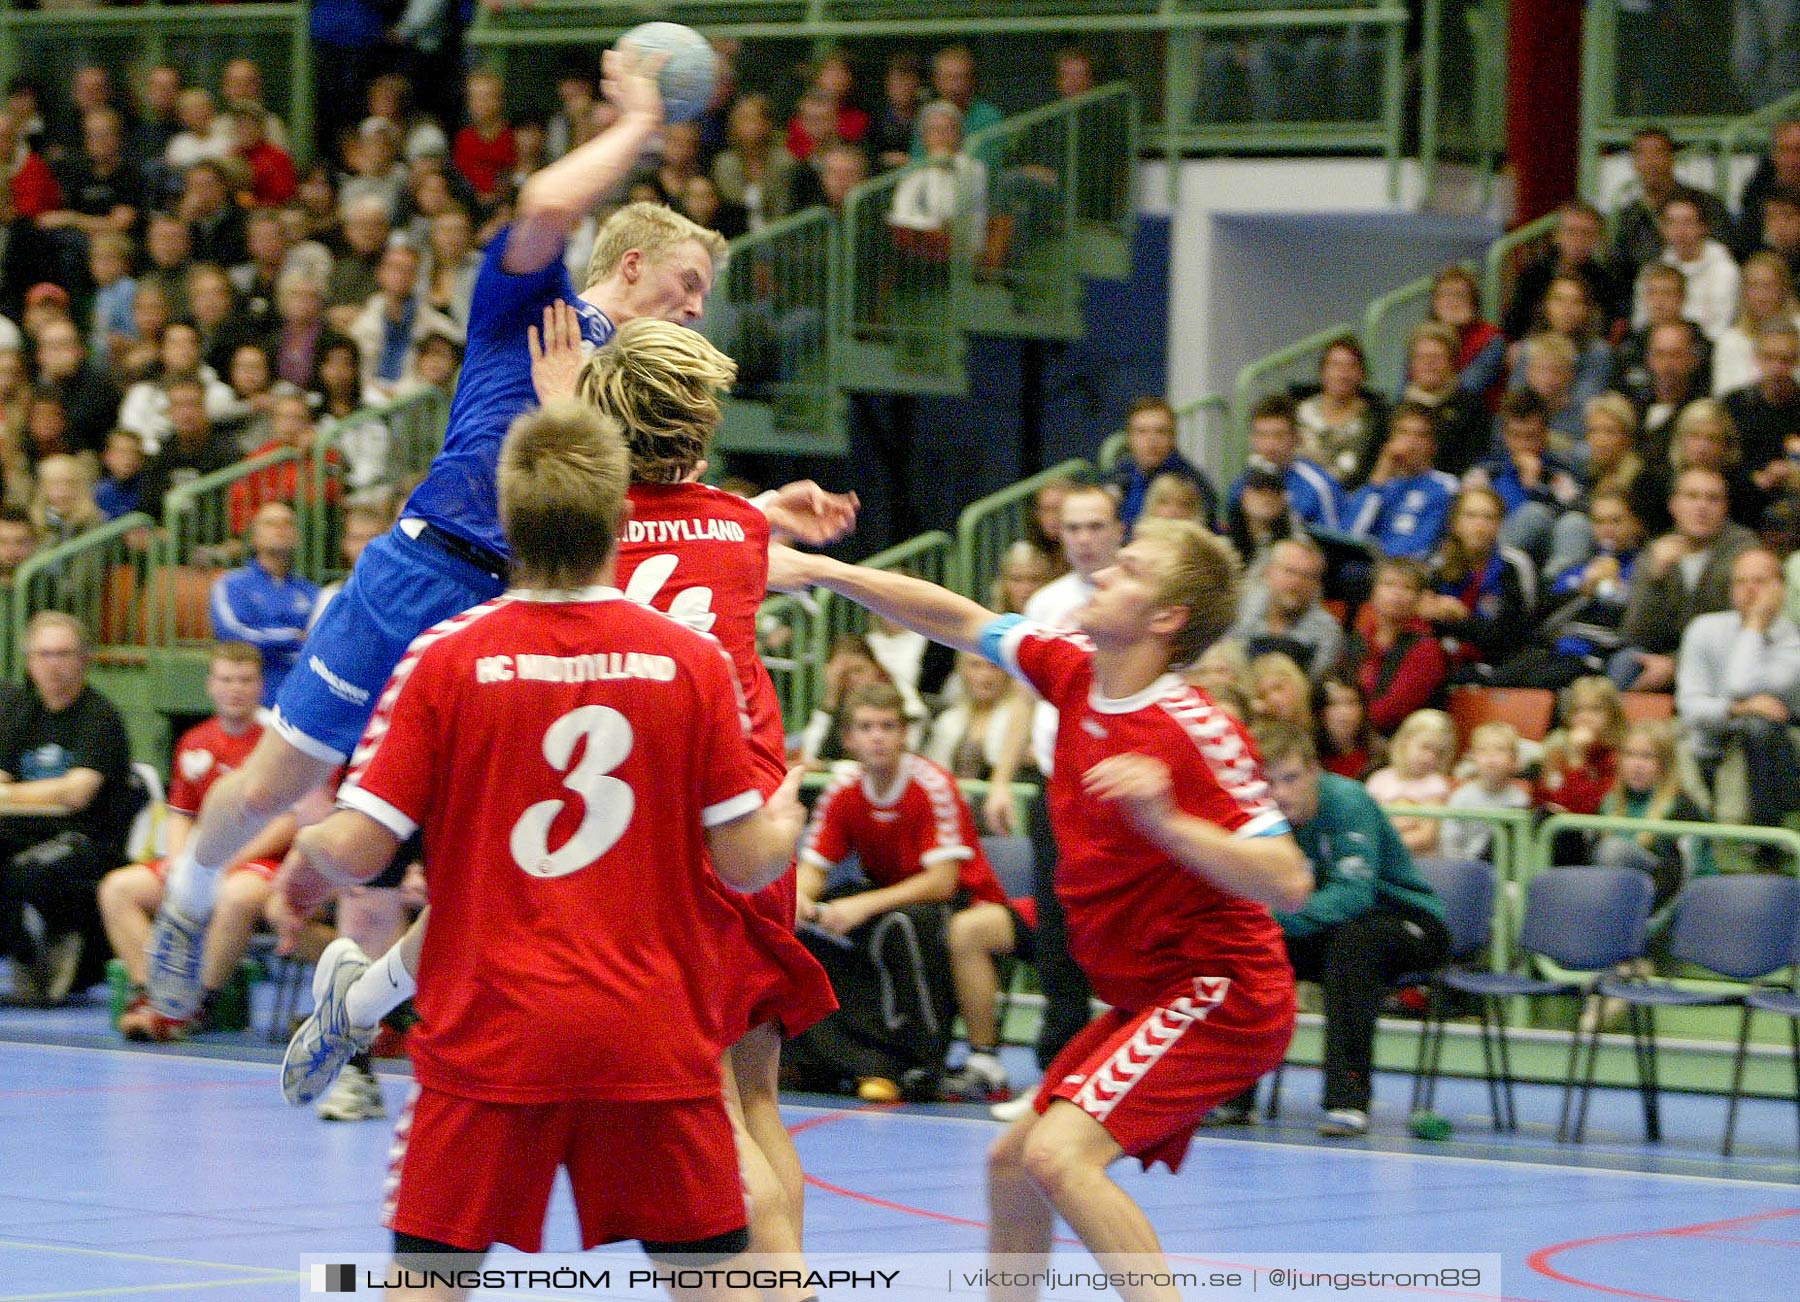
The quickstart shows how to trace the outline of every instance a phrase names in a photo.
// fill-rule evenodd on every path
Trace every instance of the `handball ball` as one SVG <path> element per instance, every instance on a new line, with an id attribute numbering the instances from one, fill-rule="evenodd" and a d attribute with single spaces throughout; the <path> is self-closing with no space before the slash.
<path id="1" fill-rule="evenodd" d="M 658 84 L 665 107 L 665 120 L 670 123 L 684 123 L 700 117 L 710 105 L 717 79 L 717 58 L 709 42 L 694 29 L 677 23 L 658 21 L 639 25 L 623 35 L 619 44 L 630 42 L 643 54 L 667 53 L 668 59 L 659 73 Z"/>

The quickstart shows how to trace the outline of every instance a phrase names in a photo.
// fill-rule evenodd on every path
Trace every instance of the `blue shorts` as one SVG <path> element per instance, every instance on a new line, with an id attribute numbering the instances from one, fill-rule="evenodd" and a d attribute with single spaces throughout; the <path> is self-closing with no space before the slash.
<path id="1" fill-rule="evenodd" d="M 439 623 L 503 593 L 506 582 L 424 540 L 410 537 L 398 526 L 367 545 L 348 582 L 311 631 L 276 699 L 271 727 L 299 751 L 318 759 L 340 764 L 354 751 L 388 679 L 414 639 Z"/>

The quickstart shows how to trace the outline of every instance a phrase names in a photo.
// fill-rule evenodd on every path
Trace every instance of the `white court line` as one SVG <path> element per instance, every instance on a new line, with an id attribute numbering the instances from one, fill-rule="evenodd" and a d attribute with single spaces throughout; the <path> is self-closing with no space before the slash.
<path id="1" fill-rule="evenodd" d="M 1522 1167 L 1571 1175 L 1660 1180 L 1723 1185 L 1738 1188 L 1768 1188 L 1782 1190 L 1795 1199 L 1800 1199 L 1800 1187 L 1793 1182 L 1667 1172 L 1622 1170 L 1610 1167 L 1590 1167 L 1525 1159 L 1462 1156 L 1452 1154 L 1399 1152 L 1239 1138 L 1212 1141 L 1294 1152 L 1297 1148 L 1311 1154 L 1327 1154 L 1336 1159 L 1375 1159 Z M 809 1105 L 783 1104 L 783 1111 L 853 1117 L 859 1120 L 895 1120 L 977 1126 L 998 1134 L 1005 1126 L 976 1118 L 896 1111 L 825 1108 Z"/>
<path id="2" fill-rule="evenodd" d="M 48 1302 L 53 1299 L 75 1299 L 113 1297 L 228 1287 L 235 1287 L 247 1284 L 273 1284 L 287 1282 L 281 1279 L 267 1276 L 249 1277 L 211 1281 L 115 1287 L 103 1289 L 0 1295 L 0 1302 Z M 289 1280 L 297 1282 L 304 1277 L 298 1273 L 290 1272 Z"/>
<path id="3" fill-rule="evenodd" d="M 23 1249 L 57 1254 L 156 1264 L 180 1265 L 239 1272 L 250 1271 L 266 1277 L 279 1278 L 299 1278 L 298 1273 L 288 1268 L 263 1267 L 241 1263 L 228 1263 L 64 1245 L 0 1238 L 0 1247 Z"/>

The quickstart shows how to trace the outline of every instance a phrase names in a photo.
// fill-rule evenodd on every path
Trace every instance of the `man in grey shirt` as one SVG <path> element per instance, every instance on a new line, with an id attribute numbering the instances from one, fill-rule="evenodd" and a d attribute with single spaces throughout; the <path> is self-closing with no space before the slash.
<path id="1" fill-rule="evenodd" d="M 1345 646 L 1342 625 L 1319 603 L 1327 562 L 1324 553 L 1309 538 L 1295 537 L 1274 544 L 1261 583 L 1245 584 L 1238 622 L 1229 636 L 1241 642 L 1251 656 L 1272 652 L 1287 654 L 1304 668 L 1315 684 L 1340 663 Z"/>
<path id="2" fill-rule="evenodd" d="M 1726 750 L 1735 745 L 1743 749 L 1747 765 L 1748 820 L 1755 825 L 1776 826 L 1800 806 L 1800 767 L 1789 728 L 1800 709 L 1800 629 L 1782 613 L 1786 591 L 1779 559 L 1760 546 L 1740 553 L 1731 564 L 1730 610 L 1700 615 L 1689 624 L 1681 640 L 1677 686 L 1677 713 L 1709 782 Z"/>

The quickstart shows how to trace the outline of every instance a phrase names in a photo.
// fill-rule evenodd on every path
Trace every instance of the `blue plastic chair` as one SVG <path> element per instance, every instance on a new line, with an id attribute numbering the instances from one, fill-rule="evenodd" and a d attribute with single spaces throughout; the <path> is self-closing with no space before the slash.
<path id="1" fill-rule="evenodd" d="M 1035 889 L 1035 855 L 1030 839 L 1022 835 L 989 835 L 980 838 L 980 844 L 1007 898 L 1033 897 Z M 1014 956 L 1004 956 L 996 960 L 999 994 L 996 1023 L 1003 1037 L 1023 961 Z"/>
<path id="2" fill-rule="evenodd" d="M 1794 1073 L 1797 1126 L 1800 1126 L 1800 994 L 1792 983 L 1800 980 L 1800 904 L 1790 905 L 1793 911 L 1787 949 L 1781 964 L 1790 968 L 1790 984 L 1784 987 L 1756 986 L 1745 993 L 1742 1002 L 1742 1013 L 1725 1129 L 1721 1151 L 1724 1156 L 1731 1155 L 1748 1051 L 1748 1038 L 1754 1013 L 1766 1011 L 1788 1019 L 1790 1036 L 1791 1058 Z M 1794 884 L 1790 878 L 1774 878 L 1778 880 Z"/>
<path id="3" fill-rule="evenodd" d="M 1594 1007 L 1597 1019 L 1600 1000 L 1595 990 L 1600 975 L 1643 954 L 1647 941 L 1647 922 L 1655 889 L 1648 875 L 1630 868 L 1583 866 L 1551 868 L 1536 875 L 1527 886 L 1524 916 L 1518 940 L 1518 960 L 1537 954 L 1564 970 L 1593 974 L 1593 980 L 1580 981 L 1540 978 L 1521 970 L 1504 972 L 1449 970 L 1440 976 L 1443 988 L 1476 997 L 1484 1067 L 1496 1130 L 1517 1130 L 1509 1047 L 1501 1002 L 1512 997 L 1561 997 L 1576 1000 L 1579 1008 Z M 1571 1032 L 1569 1059 L 1557 1132 L 1559 1142 L 1569 1133 L 1582 1034 Z"/>
<path id="4" fill-rule="evenodd" d="M 1796 917 L 1800 915 L 1800 882 L 1785 875 L 1737 875 L 1696 878 L 1685 887 L 1675 906 L 1669 948 L 1672 959 L 1715 972 L 1734 981 L 1758 981 L 1789 963 Z M 1644 1108 L 1646 1140 L 1654 1142 L 1661 1138 L 1654 1011 L 1658 1008 L 1724 1007 L 1744 1003 L 1743 991 L 1684 988 L 1667 981 L 1608 974 L 1597 985 L 1599 996 L 1625 1002 Z M 1591 1033 L 1587 1075 L 1583 1081 L 1574 1139 L 1582 1140 L 1601 1029 L 1597 1018 Z"/>

